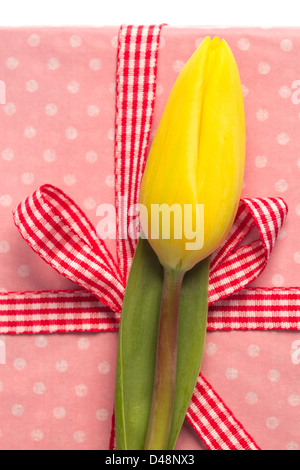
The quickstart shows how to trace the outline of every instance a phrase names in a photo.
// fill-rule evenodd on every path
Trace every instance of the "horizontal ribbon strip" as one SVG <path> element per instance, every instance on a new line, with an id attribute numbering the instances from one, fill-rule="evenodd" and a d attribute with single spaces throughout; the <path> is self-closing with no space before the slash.
<path id="1" fill-rule="evenodd" d="M 91 293 L 81 290 L 71 290 L 69 291 L 55 291 L 7 293 L 0 293 L 0 334 L 18 334 L 88 332 L 118 331 L 121 312 L 114 312 L 108 307 L 103 304 Z M 272 289 L 248 288 L 226 299 L 214 303 L 209 307 L 207 331 L 246 330 L 300 330 L 300 288 L 283 289 L 279 288 Z"/>
<path id="2" fill-rule="evenodd" d="M 89 332 L 112 331 L 117 331 L 120 315 L 115 313 L 108 307 L 103 304 L 92 294 L 87 291 L 81 290 L 68 291 L 55 291 L 7 293 L 0 293 L 0 334 L 27 334 L 50 333 Z"/>

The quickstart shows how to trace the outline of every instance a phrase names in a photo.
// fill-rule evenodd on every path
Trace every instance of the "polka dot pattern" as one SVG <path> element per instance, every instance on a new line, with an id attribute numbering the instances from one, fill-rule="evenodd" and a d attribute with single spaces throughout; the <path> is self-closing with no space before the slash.
<path id="1" fill-rule="evenodd" d="M 109 439 L 113 404 L 113 394 L 117 345 L 117 335 L 109 333 L 101 338 L 96 333 L 87 336 L 72 334 L 67 336 L 55 335 L 20 336 L 16 339 L 10 336 L 5 337 L 6 348 L 8 352 L 7 365 L 1 367 L 0 396 L 1 400 L 0 415 L 1 428 L 0 445 L 2 450 L 6 450 L 25 448 L 29 450 L 48 449 L 100 450 L 107 448 Z"/>
<path id="2" fill-rule="evenodd" d="M 114 131 L 116 78 L 115 71 L 118 37 L 118 28 L 58 30 L 35 29 L 14 31 L 14 42 L 6 30 L 0 31 L 2 48 L 2 79 L 14 90 L 1 110 L 0 161 L 1 188 L 0 195 L 0 291 L 59 289 L 75 288 L 72 284 L 43 263 L 26 245 L 14 228 L 11 216 L 12 208 L 38 186 L 49 183 L 60 187 L 74 198 L 95 225 L 100 221 L 95 209 L 102 203 L 114 203 Z M 223 36 L 232 48 L 240 71 L 247 123 L 247 154 L 243 197 L 282 196 L 289 204 L 289 215 L 267 267 L 254 285 L 276 287 L 298 285 L 300 276 L 299 234 L 300 226 L 299 149 L 300 85 L 294 68 L 300 46 L 300 32 L 293 30 L 203 29 L 199 28 L 179 29 L 168 27 L 163 30 L 159 53 L 157 95 L 152 130 L 153 137 L 170 89 L 186 61 L 207 34 Z M 106 449 L 108 445 L 113 404 L 117 337 L 116 333 L 5 337 L 8 364 L 1 366 L 0 397 L 0 449 Z M 300 334 L 269 332 L 217 332 L 208 334 L 203 359 L 203 373 L 261 447 L 266 449 L 299 450 L 300 444 L 297 414 L 300 404 L 298 369 L 300 365 Z M 177 445 L 177 449 L 200 449 L 202 445 L 185 423 Z M 114 255 L 115 245 L 111 240 L 110 247 Z"/>

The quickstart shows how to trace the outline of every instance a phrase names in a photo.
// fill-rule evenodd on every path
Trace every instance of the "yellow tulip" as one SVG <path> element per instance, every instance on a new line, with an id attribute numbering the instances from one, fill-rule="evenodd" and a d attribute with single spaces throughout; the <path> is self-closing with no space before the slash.
<path id="1" fill-rule="evenodd" d="M 164 268 L 185 272 L 212 253 L 223 241 L 230 230 L 236 214 L 242 188 L 245 156 L 245 125 L 242 89 L 238 69 L 233 55 L 227 43 L 217 37 L 211 39 L 207 37 L 188 61 L 179 75 L 171 92 L 150 150 L 142 182 L 140 196 L 140 204 L 145 206 L 148 211 L 142 211 L 140 216 L 142 228 Z M 169 227 L 162 228 L 160 218 L 154 215 L 153 208 L 159 208 L 164 204 L 171 208 L 182 210 L 182 218 L 171 215 Z M 199 223 L 200 219 L 203 239 L 201 244 L 199 237 Z M 201 219 L 201 206 L 204 210 L 204 220 Z M 190 207 L 191 211 L 185 211 L 185 205 Z"/>

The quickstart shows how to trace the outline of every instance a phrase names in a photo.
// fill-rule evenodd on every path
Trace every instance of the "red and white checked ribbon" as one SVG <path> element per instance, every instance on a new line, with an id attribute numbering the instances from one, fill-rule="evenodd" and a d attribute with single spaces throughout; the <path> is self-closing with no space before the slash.
<path id="1" fill-rule="evenodd" d="M 159 42 L 161 26 L 122 26 L 119 37 L 117 81 L 115 166 L 118 249 L 118 266 L 104 244 L 97 236 L 95 229 L 80 208 L 62 190 L 50 185 L 44 185 L 25 200 L 14 210 L 14 220 L 23 238 L 44 260 L 60 273 L 80 286 L 80 289 L 65 291 L 19 292 L 0 294 L 0 333 L 5 334 L 117 330 L 126 282 L 135 248 L 136 241 L 125 236 L 131 220 L 129 207 L 138 201 L 139 188 L 145 162 L 153 114 Z M 253 289 L 245 287 L 260 275 L 266 265 L 279 231 L 287 214 L 286 204 L 281 198 L 242 199 L 232 230 L 223 244 L 212 256 L 210 277 L 208 330 L 249 329 L 300 329 L 299 305 L 300 301 L 300 288 L 286 289 Z M 209 449 L 254 450 L 259 448 L 208 382 L 200 374 L 187 415 L 188 419 L 200 437 Z M 255 226 L 260 236 L 253 242 L 241 247 L 241 242 Z"/>
<path id="2" fill-rule="evenodd" d="M 152 121 L 155 98 L 157 63 L 160 34 L 162 25 L 158 26 L 125 26 L 120 28 L 118 54 L 116 112 L 115 147 L 115 170 L 117 222 L 118 261 L 124 279 L 127 279 L 136 242 L 127 237 L 128 223 L 126 216 L 129 212 L 129 208 L 134 206 L 139 200 L 139 189 L 146 159 Z"/>

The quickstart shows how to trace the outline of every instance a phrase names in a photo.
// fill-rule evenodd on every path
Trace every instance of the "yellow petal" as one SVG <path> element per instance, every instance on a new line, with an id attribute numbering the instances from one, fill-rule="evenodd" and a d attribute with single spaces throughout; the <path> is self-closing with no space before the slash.
<path id="1" fill-rule="evenodd" d="M 216 249 L 228 232 L 233 221 L 239 200 L 243 177 L 245 146 L 245 130 L 243 100 L 238 70 L 232 54 L 224 40 L 206 38 L 182 70 L 171 92 L 149 153 L 141 188 L 140 201 L 148 210 L 148 216 L 141 214 L 142 227 L 149 226 L 148 237 L 163 266 L 185 270 L 189 269 Z M 204 204 L 204 244 L 202 249 L 196 250 L 187 249 L 187 243 L 191 241 L 185 236 L 184 216 L 181 220 L 171 217 L 169 239 L 165 239 L 158 219 L 150 216 L 153 205 L 180 206 L 184 215 L 184 205 L 192 205 L 191 222 L 196 220 L 197 204 Z M 178 239 L 174 236 L 181 227 L 182 237 Z"/>

